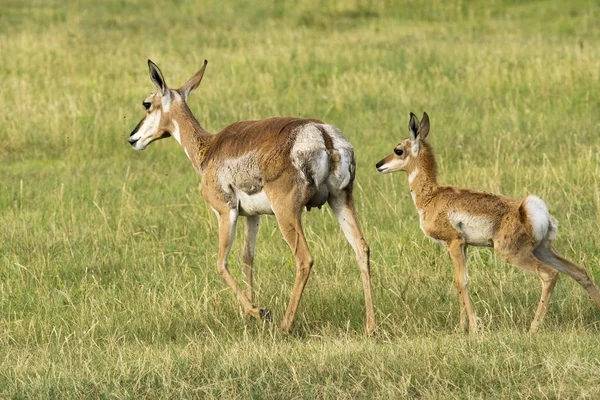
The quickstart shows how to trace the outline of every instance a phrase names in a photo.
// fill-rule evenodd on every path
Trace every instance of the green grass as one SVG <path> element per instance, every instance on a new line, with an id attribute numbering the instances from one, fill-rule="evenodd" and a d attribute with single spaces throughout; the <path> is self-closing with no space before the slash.
<path id="1" fill-rule="evenodd" d="M 179 0 L 166 7 L 147 1 L 7 1 L 0 6 L 0 359 L 0 397 L 188 398 L 199 397 L 301 398 L 483 397 L 598 398 L 600 394 L 600 312 L 575 281 L 561 275 L 541 332 L 533 337 L 526 333 L 542 288 L 538 279 L 504 263 L 489 249 L 472 249 L 469 254 L 470 291 L 483 333 L 477 339 L 460 335 L 451 261 L 445 249 L 423 237 L 404 175 L 380 176 L 373 166 L 407 135 L 408 112 L 428 112 L 432 120 L 430 139 L 438 157 L 441 182 L 520 197 L 532 193 L 544 198 L 561 224 L 557 248 L 569 258 L 586 266 L 600 284 L 600 89 L 600 7 L 597 2 L 437 1 L 430 2 L 365 0 L 322 2 L 313 1 L 197 2 Z M 273 218 L 262 218 L 255 265 L 256 304 L 273 309 L 274 323 L 266 324 L 243 318 L 237 300 L 216 271 L 217 220 L 199 194 L 199 179 L 175 140 L 160 141 L 138 154 L 124 141 L 144 112 L 140 103 L 154 88 L 147 75 L 147 58 L 159 64 L 169 85 L 177 87 L 209 59 L 204 81 L 188 102 L 204 128 L 214 132 L 234 121 L 284 115 L 320 118 L 339 127 L 355 146 L 358 165 L 356 195 L 362 227 L 372 251 L 372 268 L 378 335 L 365 339 L 363 293 L 354 257 L 328 208 L 305 214 L 304 221 L 315 264 L 290 337 L 277 331 L 293 284 L 294 262 Z M 229 264 L 241 280 L 240 231 Z"/>

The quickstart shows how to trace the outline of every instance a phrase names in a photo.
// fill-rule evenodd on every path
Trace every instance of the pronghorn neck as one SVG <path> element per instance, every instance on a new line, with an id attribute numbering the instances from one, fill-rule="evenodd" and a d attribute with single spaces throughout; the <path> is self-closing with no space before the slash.
<path id="1" fill-rule="evenodd" d="M 205 157 L 207 151 L 213 137 L 210 133 L 203 128 L 185 104 L 181 112 L 173 113 L 172 122 L 174 127 L 172 135 L 180 144 L 196 170 L 200 172 L 200 166 Z"/>
<path id="2" fill-rule="evenodd" d="M 437 167 L 431 147 L 425 142 L 421 140 L 419 153 L 410 169 L 407 170 L 409 185 L 413 200 L 418 210 L 423 210 L 424 206 L 428 203 L 435 190 L 438 186 L 437 179 Z"/>

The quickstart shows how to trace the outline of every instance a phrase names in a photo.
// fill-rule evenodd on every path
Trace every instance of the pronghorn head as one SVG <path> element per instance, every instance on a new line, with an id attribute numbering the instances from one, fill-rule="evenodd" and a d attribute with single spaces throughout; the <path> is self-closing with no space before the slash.
<path id="1" fill-rule="evenodd" d="M 138 124 L 131 133 L 128 141 L 135 150 L 143 150 L 152 142 L 156 140 L 168 137 L 172 134 L 179 135 L 173 130 L 178 130 L 177 126 L 173 122 L 172 115 L 175 110 L 184 106 L 187 107 L 186 101 L 191 91 L 197 88 L 201 81 L 208 61 L 205 59 L 203 67 L 178 89 L 174 90 L 167 87 L 165 80 L 158 66 L 148 59 L 150 78 L 158 90 L 157 92 L 147 97 L 142 103 L 146 111 L 146 115 Z"/>
<path id="2" fill-rule="evenodd" d="M 397 145 L 392 153 L 377 163 L 376 167 L 379 172 L 384 174 L 399 171 L 407 170 L 411 169 L 411 165 L 416 161 L 422 146 L 422 142 L 428 135 L 430 126 L 428 114 L 424 111 L 421 123 L 417 118 L 411 111 L 408 129 L 411 137 L 402 141 Z"/>

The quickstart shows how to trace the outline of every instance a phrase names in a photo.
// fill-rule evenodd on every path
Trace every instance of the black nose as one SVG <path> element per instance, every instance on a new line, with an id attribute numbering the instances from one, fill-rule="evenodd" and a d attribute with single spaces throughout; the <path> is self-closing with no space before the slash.
<path id="1" fill-rule="evenodd" d="M 376 165 L 377 170 L 380 166 L 381 167 L 384 163 L 384 160 L 379 161 Z"/>
<path id="2" fill-rule="evenodd" d="M 126 140 L 133 146 L 135 145 L 135 144 L 138 140 L 139 139 L 134 139 L 131 137 Z"/>

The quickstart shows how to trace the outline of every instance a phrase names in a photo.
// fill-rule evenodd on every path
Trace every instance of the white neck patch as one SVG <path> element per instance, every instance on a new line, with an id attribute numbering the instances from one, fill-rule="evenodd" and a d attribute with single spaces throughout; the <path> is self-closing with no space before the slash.
<path id="1" fill-rule="evenodd" d="M 176 120 L 173 119 L 172 122 L 175 128 L 171 134 L 177 141 L 181 146 L 180 128 L 179 125 Z"/>
<path id="2" fill-rule="evenodd" d="M 419 172 L 419 168 L 417 167 L 409 174 L 408 179 L 409 184 L 413 184 L 412 183 L 418 174 Z"/>
<path id="3" fill-rule="evenodd" d="M 181 134 L 179 125 L 176 120 L 173 119 L 172 122 L 174 126 L 174 129 L 172 133 L 171 131 L 171 134 L 177 141 L 183 147 L 186 154 L 189 159 L 192 160 L 188 151 L 186 147 L 182 145 L 181 140 Z"/>

